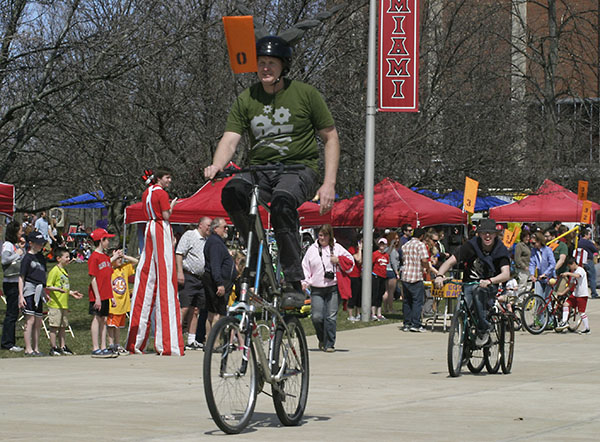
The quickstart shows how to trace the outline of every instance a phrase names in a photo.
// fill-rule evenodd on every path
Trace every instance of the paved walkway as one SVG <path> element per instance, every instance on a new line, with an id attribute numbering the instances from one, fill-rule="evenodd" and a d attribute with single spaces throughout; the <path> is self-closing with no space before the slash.
<path id="1" fill-rule="evenodd" d="M 300 427 L 280 427 L 269 396 L 260 395 L 252 423 L 242 436 L 232 436 L 246 440 L 404 440 L 408 441 L 555 440 L 598 440 L 600 433 L 600 301 L 589 302 L 591 335 L 545 333 L 537 337 L 518 331 L 513 373 L 509 375 L 465 374 L 459 378 L 448 378 L 446 364 L 447 334 L 440 332 L 404 333 L 394 324 L 339 333 L 336 354 L 310 351 L 311 373 L 309 399 L 304 422 Z M 202 440 L 223 435 L 211 420 L 205 402 L 201 380 L 202 352 L 188 352 L 185 357 L 160 357 L 152 355 L 125 356 L 108 360 L 93 359 L 88 356 L 0 360 L 0 371 L 3 381 L 0 403 L 0 440 L 32 440 L 38 436 L 46 440 Z M 309 347 L 316 348 L 316 339 L 310 336 Z"/>

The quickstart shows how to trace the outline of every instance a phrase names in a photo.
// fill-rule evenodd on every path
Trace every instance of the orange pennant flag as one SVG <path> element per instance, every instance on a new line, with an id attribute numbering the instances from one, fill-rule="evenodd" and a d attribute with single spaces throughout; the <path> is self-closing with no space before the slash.
<path id="1" fill-rule="evenodd" d="M 472 214 L 474 214 L 479 182 L 468 177 L 466 177 L 465 184 L 464 197 L 463 206 L 463 210 Z"/>
<path id="2" fill-rule="evenodd" d="M 231 68 L 235 74 L 257 72 L 257 62 L 255 40 L 253 20 L 253 16 L 224 16 L 223 21 L 229 56 Z"/>
<path id="3" fill-rule="evenodd" d="M 578 200 L 584 201 L 587 200 L 588 185 L 588 181 L 585 181 L 582 180 L 578 181 Z"/>
<path id="4" fill-rule="evenodd" d="M 580 222 L 583 224 L 590 224 L 591 222 L 592 203 L 590 201 L 586 200 L 587 201 L 583 201 L 581 213 L 581 218 Z"/>

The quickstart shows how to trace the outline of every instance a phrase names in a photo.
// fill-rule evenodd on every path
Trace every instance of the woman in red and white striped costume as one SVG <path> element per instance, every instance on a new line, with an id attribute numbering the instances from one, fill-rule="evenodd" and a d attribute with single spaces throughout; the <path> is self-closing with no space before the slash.
<path id="1" fill-rule="evenodd" d="M 177 197 L 169 203 L 168 193 L 164 190 L 170 186 L 173 173 L 167 168 L 162 167 L 155 171 L 154 177 L 149 177 L 147 182 L 156 181 L 143 192 L 142 200 L 148 221 L 146 226 L 144 248 L 137 268 L 132 298 L 132 308 L 126 350 L 135 353 L 142 353 L 147 343 L 150 330 L 150 319 L 155 308 L 155 350 L 160 355 L 183 355 L 184 351 L 177 287 L 177 280 L 173 236 L 169 221 L 173 209 L 177 202 Z"/>

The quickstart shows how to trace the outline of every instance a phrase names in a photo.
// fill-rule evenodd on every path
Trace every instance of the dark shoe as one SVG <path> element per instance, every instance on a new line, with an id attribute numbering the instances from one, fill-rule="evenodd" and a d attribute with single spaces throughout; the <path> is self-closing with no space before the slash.
<path id="1" fill-rule="evenodd" d="M 487 344 L 490 338 L 490 336 L 489 332 L 485 332 L 485 333 L 480 334 L 476 337 L 475 344 L 478 347 L 482 347 Z"/>
<path id="2" fill-rule="evenodd" d="M 62 355 L 62 353 L 58 347 L 52 347 L 49 352 L 50 356 L 58 356 Z"/>
<path id="3" fill-rule="evenodd" d="M 62 347 L 61 351 L 63 355 L 72 355 L 76 354 L 72 351 L 65 345 L 66 346 Z"/>

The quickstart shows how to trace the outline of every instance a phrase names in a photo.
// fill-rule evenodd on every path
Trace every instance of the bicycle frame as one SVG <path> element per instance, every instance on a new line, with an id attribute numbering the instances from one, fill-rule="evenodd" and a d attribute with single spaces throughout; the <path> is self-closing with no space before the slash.
<path id="1" fill-rule="evenodd" d="M 275 274 L 266 234 L 259 212 L 259 205 L 269 212 L 269 208 L 259 200 L 259 187 L 257 183 L 256 171 L 253 171 L 253 185 L 250 202 L 250 209 L 249 214 L 253 219 L 250 224 L 255 226 L 249 230 L 247 241 L 247 253 L 240 291 L 240 298 L 238 303 L 228 307 L 227 316 L 237 316 L 241 314 L 240 329 L 250 331 L 245 333 L 246 339 L 244 343 L 244 362 L 241 368 L 241 375 L 245 374 L 248 363 L 250 348 L 252 344 L 257 352 L 259 365 L 263 380 L 278 388 L 278 384 L 282 379 L 286 369 L 285 358 L 277 374 L 272 374 L 274 348 L 273 339 L 278 326 L 283 326 L 287 331 L 286 335 L 289 343 L 289 329 L 279 310 L 279 306 L 281 291 L 278 278 Z M 256 323 L 256 305 L 252 305 L 251 301 L 259 305 L 270 317 L 268 359 L 264 350 L 262 339 L 258 330 L 261 325 Z M 260 284 L 263 265 L 271 290 L 270 295 L 274 298 L 272 303 L 259 295 Z M 255 280 L 251 291 L 250 287 L 251 265 L 251 253 L 255 240 L 258 245 L 258 255 Z M 299 362 L 299 355 L 294 352 L 293 357 Z"/>

